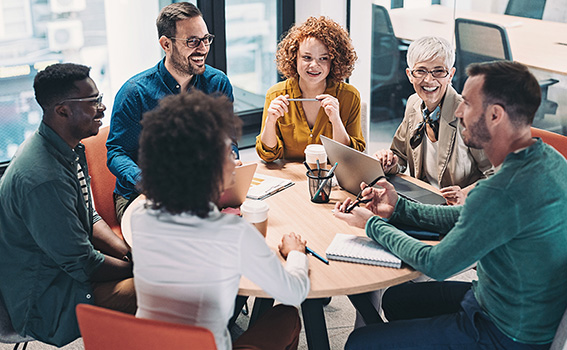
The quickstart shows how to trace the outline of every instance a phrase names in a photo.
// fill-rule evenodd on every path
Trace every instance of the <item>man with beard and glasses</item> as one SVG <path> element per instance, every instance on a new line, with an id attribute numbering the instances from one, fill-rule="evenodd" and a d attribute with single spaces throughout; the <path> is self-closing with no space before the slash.
<path id="1" fill-rule="evenodd" d="M 463 126 L 462 137 L 467 146 L 483 150 L 497 171 L 493 176 L 480 182 L 470 191 L 464 206 L 433 206 L 414 203 L 398 197 L 392 185 L 383 179 L 376 184 L 381 188 L 363 188 L 363 199 L 371 200 L 366 207 L 355 208 L 351 213 L 343 212 L 352 200 L 336 204 L 334 215 L 354 226 L 365 228 L 368 236 L 391 251 L 412 267 L 440 281 L 477 262 L 478 280 L 471 283 L 450 281 L 403 284 L 386 290 L 382 303 L 388 323 L 376 324 L 357 329 L 350 336 L 344 349 L 549 349 L 567 304 L 567 220 L 567 162 L 561 154 L 538 138 L 532 138 L 530 127 L 540 103 L 541 93 L 538 82 L 525 65 L 516 62 L 498 61 L 470 65 L 460 104 L 455 113 Z M 437 245 L 432 246 L 408 236 L 391 225 L 407 220 L 416 226 L 446 233 L 446 237 Z"/>
<path id="2" fill-rule="evenodd" d="M 76 305 L 80 303 L 92 304 L 132 314 L 136 313 L 136 298 L 132 273 L 133 266 L 127 244 L 115 234 L 94 209 L 90 189 L 90 179 L 83 146 L 80 140 L 98 134 L 106 108 L 102 101 L 102 96 L 93 80 L 89 76 L 90 68 L 82 65 L 66 63 L 51 65 L 36 75 L 33 85 L 36 99 L 44 113 L 38 130 L 21 145 L 0 182 L 0 296 L 5 304 L 14 328 L 19 334 L 31 336 L 37 340 L 60 347 L 80 337 L 75 311 Z"/>
<path id="3" fill-rule="evenodd" d="M 160 46 L 165 52 L 165 57 L 155 66 L 130 78 L 117 93 L 112 112 L 109 136 L 107 142 L 107 163 L 110 170 L 117 178 L 114 193 L 115 206 L 118 220 L 121 221 L 124 210 L 139 194 L 136 186 L 139 180 L 140 170 L 137 163 L 138 155 L 138 141 L 141 128 L 140 122 L 144 113 L 157 107 L 159 100 L 166 96 L 195 89 L 200 90 L 207 94 L 221 93 L 225 95 L 233 102 L 233 89 L 226 74 L 204 63 L 215 35 L 210 34 L 199 9 L 191 3 L 179 2 L 163 7 L 156 21 Z M 238 148 L 234 137 L 231 146 L 238 156 Z"/>

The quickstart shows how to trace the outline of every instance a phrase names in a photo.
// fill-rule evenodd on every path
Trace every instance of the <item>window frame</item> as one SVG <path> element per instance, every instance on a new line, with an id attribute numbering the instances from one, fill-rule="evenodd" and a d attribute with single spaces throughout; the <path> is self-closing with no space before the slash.
<path id="1" fill-rule="evenodd" d="M 205 63 L 226 73 L 227 69 L 226 34 L 226 18 L 225 16 L 226 0 L 197 0 L 197 7 L 201 10 L 204 19 L 207 24 L 209 31 L 215 35 L 214 47 L 210 51 Z M 278 42 L 284 33 L 286 33 L 295 21 L 295 0 L 276 0 L 277 16 L 276 32 Z M 252 129 L 257 127 L 259 132 L 263 110 L 263 108 L 255 108 L 237 112 L 238 116 L 243 120 L 243 129 Z M 239 148 L 247 148 L 254 147 L 254 145 L 244 145 Z M 278 74 L 277 81 L 284 79 Z"/>

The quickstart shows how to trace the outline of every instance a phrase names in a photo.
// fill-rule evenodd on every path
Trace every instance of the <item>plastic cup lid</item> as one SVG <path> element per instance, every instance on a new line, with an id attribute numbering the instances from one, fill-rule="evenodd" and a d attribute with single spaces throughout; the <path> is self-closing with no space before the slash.
<path id="1" fill-rule="evenodd" d="M 311 144 L 307 145 L 304 152 L 307 154 L 308 153 L 316 154 L 325 153 L 325 149 L 323 145 L 317 144 Z"/>
<path id="2" fill-rule="evenodd" d="M 240 207 L 243 217 L 250 222 L 254 223 L 263 221 L 267 218 L 267 214 L 269 207 L 267 203 L 263 201 L 259 200 L 245 200 Z"/>

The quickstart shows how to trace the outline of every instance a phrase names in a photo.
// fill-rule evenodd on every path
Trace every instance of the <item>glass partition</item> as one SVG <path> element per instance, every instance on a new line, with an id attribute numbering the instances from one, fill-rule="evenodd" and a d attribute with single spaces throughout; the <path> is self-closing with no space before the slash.
<path id="1" fill-rule="evenodd" d="M 277 82 L 278 77 L 274 61 L 278 41 L 277 34 L 277 0 L 226 0 L 226 47 L 227 73 L 234 88 L 235 102 L 235 110 L 244 121 L 243 134 L 238 147 L 249 147 L 253 145 L 256 137 L 259 133 L 260 118 L 264 105 L 266 91 Z"/>
<path id="2" fill-rule="evenodd" d="M 452 84 L 459 93 L 466 77 L 462 75 L 467 63 L 489 59 L 512 59 L 526 64 L 540 82 L 544 98 L 534 121 L 534 126 L 567 135 L 567 36 L 567 10 L 556 1 L 500 0 L 454 0 L 438 1 L 422 0 L 386 1 L 374 0 L 372 6 L 372 38 L 370 108 L 371 121 L 370 154 L 381 148 L 388 148 L 394 132 L 401 121 L 407 98 L 416 91 L 409 83 L 405 71 L 407 66 L 406 57 L 408 45 L 417 38 L 428 35 L 443 36 L 455 46 L 457 59 L 456 65 L 457 71 Z M 477 28 L 463 27 L 459 42 L 455 36 L 455 21 L 458 17 L 488 23 L 476 33 Z M 493 37 L 487 28 L 491 25 L 497 25 L 504 32 L 507 43 L 499 36 Z M 495 47 L 509 44 L 510 54 L 506 56 L 494 55 Z"/>

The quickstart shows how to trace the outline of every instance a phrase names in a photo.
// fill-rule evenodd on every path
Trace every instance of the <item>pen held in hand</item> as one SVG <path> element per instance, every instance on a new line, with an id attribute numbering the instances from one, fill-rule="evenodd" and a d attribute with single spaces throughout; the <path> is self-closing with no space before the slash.
<path id="1" fill-rule="evenodd" d="M 344 212 L 346 213 L 350 213 L 354 208 L 358 206 L 362 203 L 367 203 L 371 201 L 371 199 L 358 199 L 353 202 L 346 208 Z"/>
<path id="2" fill-rule="evenodd" d="M 362 200 L 362 193 L 364 189 L 361 189 L 356 197 L 355 201 L 345 209 L 345 213 L 349 213 L 357 206 L 361 203 L 367 203 L 371 200 Z M 368 184 L 365 188 L 374 186 L 380 179 L 385 178 L 387 178 L 383 175 L 380 175 Z"/>
<path id="3" fill-rule="evenodd" d="M 320 260 L 324 263 L 328 265 L 329 265 L 329 261 L 314 251 L 310 248 L 306 246 L 305 249 L 307 254 L 313 255 L 315 257 Z"/>
<path id="4" fill-rule="evenodd" d="M 286 100 L 291 101 L 304 101 L 306 102 L 311 101 L 315 102 L 316 101 L 321 101 L 321 99 L 311 98 L 289 98 Z"/>

